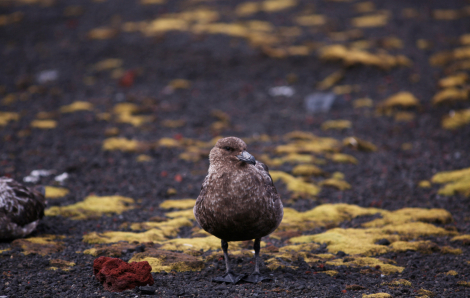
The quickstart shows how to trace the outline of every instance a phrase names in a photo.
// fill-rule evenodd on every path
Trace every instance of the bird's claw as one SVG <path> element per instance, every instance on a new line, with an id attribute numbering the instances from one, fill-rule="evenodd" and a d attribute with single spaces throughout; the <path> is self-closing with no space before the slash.
<path id="1" fill-rule="evenodd" d="M 246 277 L 246 275 L 244 274 L 236 274 L 232 272 L 229 272 L 225 274 L 224 275 L 213 278 L 212 281 L 219 282 L 223 282 L 235 284 Z"/>

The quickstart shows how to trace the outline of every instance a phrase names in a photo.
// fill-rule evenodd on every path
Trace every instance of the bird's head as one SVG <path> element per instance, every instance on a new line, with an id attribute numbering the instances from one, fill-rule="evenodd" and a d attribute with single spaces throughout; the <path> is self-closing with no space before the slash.
<path id="1" fill-rule="evenodd" d="M 215 164 L 220 162 L 224 164 L 230 163 L 231 164 L 243 163 L 256 165 L 256 161 L 254 157 L 246 151 L 246 143 L 242 140 L 238 138 L 234 137 L 228 137 L 219 140 L 215 145 L 211 151 L 209 157 L 211 164 Z"/>

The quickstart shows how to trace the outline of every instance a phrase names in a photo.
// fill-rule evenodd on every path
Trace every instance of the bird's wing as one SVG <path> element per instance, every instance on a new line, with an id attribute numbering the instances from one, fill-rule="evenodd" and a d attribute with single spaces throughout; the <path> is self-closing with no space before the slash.
<path id="1" fill-rule="evenodd" d="M 11 179 L 2 178 L 2 189 L 0 189 L 0 213 L 4 213 L 10 220 L 20 226 L 24 226 L 36 220 L 40 219 L 44 216 L 45 200 L 44 196 L 40 193 L 24 186 Z"/>
<path id="2" fill-rule="evenodd" d="M 260 171 L 263 176 L 268 194 L 273 200 L 274 201 L 278 200 L 280 198 L 274 185 L 273 180 L 270 174 L 269 175 L 269 170 L 267 166 L 263 163 L 257 161 L 255 167 Z"/>

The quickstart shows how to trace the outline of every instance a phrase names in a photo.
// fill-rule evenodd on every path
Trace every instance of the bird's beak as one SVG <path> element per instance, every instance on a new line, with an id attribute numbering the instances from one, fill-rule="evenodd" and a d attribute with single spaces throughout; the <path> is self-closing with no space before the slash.
<path id="1" fill-rule="evenodd" d="M 247 151 L 243 151 L 241 154 L 236 156 L 238 159 L 244 162 L 255 165 L 256 163 L 256 161 L 254 157 L 249 153 Z"/>

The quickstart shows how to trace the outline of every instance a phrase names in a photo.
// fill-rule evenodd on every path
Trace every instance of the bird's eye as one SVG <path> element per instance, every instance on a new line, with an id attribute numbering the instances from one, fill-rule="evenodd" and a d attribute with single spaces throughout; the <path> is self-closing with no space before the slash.
<path id="1" fill-rule="evenodd" d="M 227 146 L 223 148 L 227 151 L 233 151 L 233 148 L 232 148 L 228 146 Z"/>

